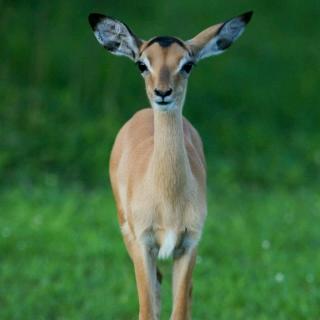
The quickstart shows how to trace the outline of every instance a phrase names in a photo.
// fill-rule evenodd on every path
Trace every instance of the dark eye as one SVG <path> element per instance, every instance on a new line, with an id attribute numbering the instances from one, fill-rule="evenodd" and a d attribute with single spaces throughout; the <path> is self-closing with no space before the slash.
<path id="1" fill-rule="evenodd" d="M 193 63 L 192 62 L 188 62 L 182 66 L 181 70 L 187 73 L 191 73 L 190 72 L 193 66 Z"/>
<path id="2" fill-rule="evenodd" d="M 147 66 L 142 62 L 140 61 L 138 61 L 137 64 L 140 71 L 142 73 L 148 70 Z"/>

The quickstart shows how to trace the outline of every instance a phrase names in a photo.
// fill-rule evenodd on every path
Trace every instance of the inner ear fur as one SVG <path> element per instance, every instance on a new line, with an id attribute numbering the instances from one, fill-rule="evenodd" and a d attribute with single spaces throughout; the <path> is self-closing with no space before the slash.
<path id="1" fill-rule="evenodd" d="M 130 29 L 126 24 L 118 20 L 108 16 L 102 14 L 96 13 L 91 13 L 88 18 L 90 24 L 96 38 L 100 44 L 104 47 L 111 53 L 116 55 L 125 56 L 135 61 L 137 60 L 139 55 L 139 51 L 143 41 L 138 38 Z"/>
<path id="2" fill-rule="evenodd" d="M 189 46 L 195 57 L 199 60 L 213 55 L 217 55 L 223 52 L 230 47 L 233 42 L 238 39 L 251 19 L 253 13 L 254 12 L 250 11 L 243 14 L 226 21 L 226 22 L 217 24 L 210 27 L 201 32 L 193 38 L 186 42 Z"/>
<path id="3" fill-rule="evenodd" d="M 196 57 L 199 53 L 212 38 L 216 35 L 223 24 L 224 23 L 220 23 L 209 27 L 198 34 L 193 38 L 187 41 L 187 42 L 192 52 Z"/>

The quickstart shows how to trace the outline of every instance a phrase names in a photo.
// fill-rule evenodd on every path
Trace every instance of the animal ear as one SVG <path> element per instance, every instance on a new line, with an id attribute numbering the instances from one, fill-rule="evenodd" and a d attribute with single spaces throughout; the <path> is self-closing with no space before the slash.
<path id="1" fill-rule="evenodd" d="M 233 42 L 238 39 L 251 19 L 253 12 L 251 11 L 226 21 L 226 22 L 214 25 L 206 29 L 187 42 L 191 50 L 195 56 L 197 60 L 200 60 L 207 57 L 223 53 L 226 49 L 230 47 Z"/>
<path id="2" fill-rule="evenodd" d="M 121 56 L 126 56 L 134 61 L 138 60 L 139 53 L 139 49 L 143 41 L 136 37 L 127 26 L 123 23 L 117 20 L 98 13 L 91 13 L 88 18 L 90 24 L 93 30 L 95 36 L 99 43 L 103 46 L 110 52 L 113 54 Z"/>

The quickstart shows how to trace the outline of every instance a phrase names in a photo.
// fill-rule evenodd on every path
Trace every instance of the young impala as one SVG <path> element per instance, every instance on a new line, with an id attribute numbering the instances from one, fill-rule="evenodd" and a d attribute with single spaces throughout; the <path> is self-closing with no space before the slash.
<path id="1" fill-rule="evenodd" d="M 124 23 L 104 15 L 94 13 L 89 15 L 89 22 L 99 43 L 113 54 L 126 56 L 136 63 L 145 81 L 147 94 L 152 108 L 144 109 L 136 113 L 121 129 L 115 141 L 110 160 L 110 175 L 113 192 L 115 197 L 119 220 L 125 244 L 134 265 L 140 307 L 139 320 L 159 319 L 160 311 L 160 290 L 161 274 L 156 265 L 157 258 L 173 258 L 173 307 L 171 319 L 191 319 L 190 305 L 192 288 L 191 279 L 196 257 L 196 250 L 202 231 L 207 211 L 206 200 L 206 167 L 201 138 L 190 122 L 181 115 L 186 93 L 188 78 L 193 66 L 201 59 L 222 53 L 241 35 L 252 16 L 251 11 L 229 20 L 209 27 L 187 42 L 171 36 L 159 36 L 147 41 L 139 39 Z"/>

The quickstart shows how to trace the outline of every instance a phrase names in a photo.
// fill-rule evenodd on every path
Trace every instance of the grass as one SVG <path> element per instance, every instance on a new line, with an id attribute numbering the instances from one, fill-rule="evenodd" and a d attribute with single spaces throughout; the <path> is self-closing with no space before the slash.
<path id="1" fill-rule="evenodd" d="M 110 192 L 95 188 L 90 191 L 75 187 L 61 189 L 55 181 L 75 181 L 87 186 L 99 186 L 105 183 L 106 159 L 115 136 L 121 125 L 136 111 L 147 104 L 144 86 L 135 66 L 127 60 L 108 55 L 97 43 L 87 22 L 88 12 L 106 13 L 123 20 L 140 36 L 145 39 L 162 34 L 171 34 L 187 40 L 207 26 L 250 9 L 256 13 L 243 37 L 223 56 L 201 62 L 191 78 L 184 112 L 203 136 L 207 156 L 210 180 L 225 187 L 209 192 L 209 213 L 194 274 L 194 290 L 193 319 L 257 320 L 272 319 L 319 319 L 320 293 L 320 194 L 315 185 L 320 183 L 319 120 L 318 68 L 319 56 L 317 45 L 320 33 L 318 14 L 320 1 L 281 1 L 275 6 L 271 1 L 203 1 L 200 5 L 194 1 L 151 1 L 134 5 L 129 1 L 57 1 L 53 3 L 42 1 L 1 1 L 0 38 L 3 45 L 0 51 L 0 112 L 1 132 L 0 151 L 0 319 L 111 319 L 124 320 L 137 319 L 137 301 L 133 270 L 122 241 Z M 160 263 L 164 274 L 162 319 L 168 319 L 170 312 L 170 262 Z M 34 183 L 47 181 L 43 187 L 3 187 L 8 185 Z M 258 189 L 242 189 L 234 186 L 235 181 Z M 304 189 L 298 187 L 302 185 L 310 185 Z"/>
<path id="2" fill-rule="evenodd" d="M 133 271 L 121 239 L 112 198 L 109 192 L 104 190 L 88 191 L 76 188 L 61 190 L 56 185 L 43 188 L 19 188 L 2 191 L 0 206 L 0 319 L 137 319 L 137 301 Z M 194 288 L 193 319 L 319 319 L 320 291 L 320 260 L 319 251 L 320 197 L 318 191 L 310 189 L 297 191 L 267 191 L 230 189 L 225 192 L 210 193 L 209 213 L 194 274 Z M 168 319 L 170 311 L 170 262 L 165 262 L 161 264 L 164 275 L 162 319 Z"/>

